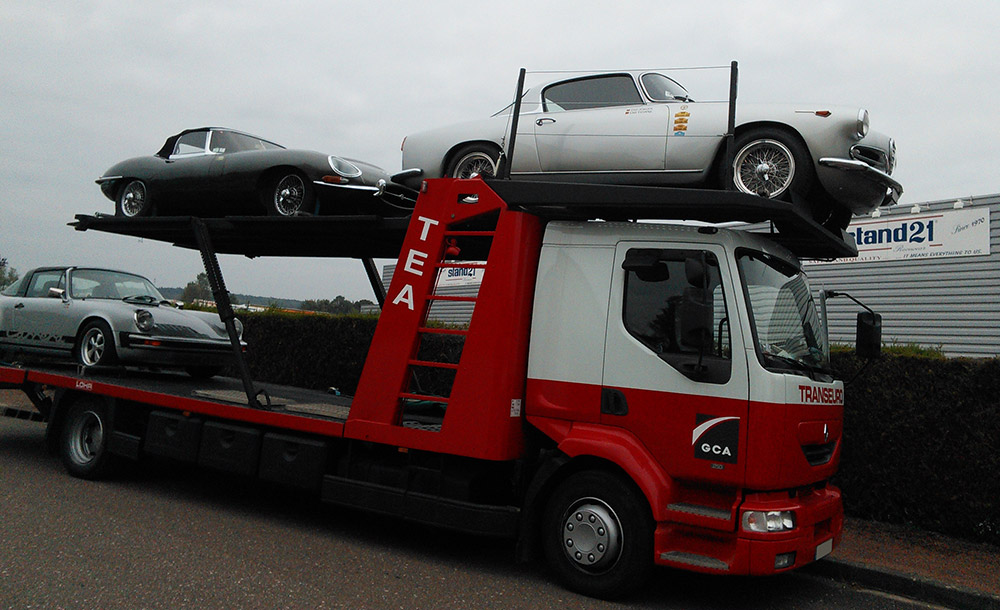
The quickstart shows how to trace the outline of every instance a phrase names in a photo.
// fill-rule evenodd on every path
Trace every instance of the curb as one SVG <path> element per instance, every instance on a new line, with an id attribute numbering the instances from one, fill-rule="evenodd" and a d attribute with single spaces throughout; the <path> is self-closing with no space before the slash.
<path id="1" fill-rule="evenodd" d="M 917 575 L 899 572 L 884 568 L 875 568 L 868 565 L 844 560 L 830 558 L 803 568 L 806 572 L 844 582 L 853 583 L 877 590 L 947 607 L 972 610 L 1000 610 L 1000 597 L 968 588 L 944 584 Z"/>

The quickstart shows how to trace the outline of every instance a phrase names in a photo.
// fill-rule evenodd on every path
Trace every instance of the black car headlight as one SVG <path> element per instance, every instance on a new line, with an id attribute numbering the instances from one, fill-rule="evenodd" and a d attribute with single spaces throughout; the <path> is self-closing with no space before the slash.
<path id="1" fill-rule="evenodd" d="M 354 178 L 362 175 L 362 170 L 352 163 L 342 158 L 330 155 L 328 158 L 329 163 L 334 172 L 343 177 L 348 178 Z"/>
<path id="2" fill-rule="evenodd" d="M 141 309 L 135 310 L 134 317 L 135 323 L 138 329 L 143 332 L 148 332 L 152 330 L 155 325 L 152 313 L 147 310 Z"/>

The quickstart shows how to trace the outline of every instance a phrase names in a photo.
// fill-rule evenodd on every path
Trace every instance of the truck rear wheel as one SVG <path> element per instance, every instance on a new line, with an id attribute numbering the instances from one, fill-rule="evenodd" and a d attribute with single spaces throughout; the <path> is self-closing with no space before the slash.
<path id="1" fill-rule="evenodd" d="M 108 424 L 108 411 L 106 405 L 99 400 L 87 397 L 75 401 L 70 407 L 63 422 L 60 438 L 60 454 L 65 467 L 71 475 L 86 479 L 97 479 L 107 476 L 111 471 L 113 458 L 107 450 L 110 431 Z"/>
<path id="2" fill-rule="evenodd" d="M 645 499 L 632 483 L 606 471 L 584 471 L 570 476 L 554 491 L 547 504 L 543 524 L 543 547 L 548 564 L 568 588 L 593 597 L 606 598 L 620 597 L 643 584 L 653 570 L 653 523 Z"/>

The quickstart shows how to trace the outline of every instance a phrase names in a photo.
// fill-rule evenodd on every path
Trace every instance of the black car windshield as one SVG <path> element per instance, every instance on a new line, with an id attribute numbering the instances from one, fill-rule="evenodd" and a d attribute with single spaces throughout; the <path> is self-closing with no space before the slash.
<path id="1" fill-rule="evenodd" d="M 162 296 L 149 280 L 141 276 L 117 271 L 94 269 L 74 269 L 71 274 L 70 285 L 70 297 L 77 299 L 110 299 L 114 300 L 135 298 L 158 303 L 164 300 Z"/>
<path id="2" fill-rule="evenodd" d="M 758 352 L 767 368 L 802 370 L 829 370 L 829 350 L 825 335 L 825 328 L 817 310 L 804 274 L 791 264 L 775 257 L 759 252 L 746 250 L 738 254 L 739 267 L 746 289 Z"/>
<path id="3" fill-rule="evenodd" d="M 672 79 L 662 74 L 656 73 L 647 73 L 641 76 L 641 83 L 649 98 L 655 102 L 668 102 L 677 100 L 686 101 L 692 101 L 687 92 L 682 86 Z"/>

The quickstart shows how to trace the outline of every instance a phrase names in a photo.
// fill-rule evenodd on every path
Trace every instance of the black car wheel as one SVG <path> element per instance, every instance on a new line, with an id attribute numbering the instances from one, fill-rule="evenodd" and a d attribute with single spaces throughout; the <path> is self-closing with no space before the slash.
<path id="1" fill-rule="evenodd" d="M 453 155 L 446 172 L 446 176 L 454 178 L 468 179 L 476 176 L 491 177 L 496 175 L 499 156 L 499 150 L 483 144 L 473 144 L 461 148 Z"/>
<path id="2" fill-rule="evenodd" d="M 268 211 L 269 215 L 286 216 L 293 216 L 303 212 L 308 213 L 312 212 L 314 197 L 312 185 L 299 174 L 294 172 L 281 174 L 274 183 L 270 193 Z"/>
<path id="3" fill-rule="evenodd" d="M 79 333 L 76 348 L 77 361 L 86 367 L 112 364 L 117 360 L 114 338 L 109 326 L 103 320 L 95 320 L 86 324 Z"/>
<path id="4" fill-rule="evenodd" d="M 638 587 L 651 575 L 653 567 L 653 522 L 645 498 L 632 483 L 612 473 L 603 471 L 584 471 L 572 475 L 556 488 L 546 505 L 543 527 L 542 543 L 546 558 L 552 569 L 570 589 L 591 596 L 603 598 L 619 597 Z"/>
<path id="5" fill-rule="evenodd" d="M 123 185 L 118 194 L 116 201 L 116 216 L 131 218 L 149 215 L 151 211 L 151 207 L 147 189 L 145 183 L 140 180 L 131 180 Z"/>
<path id="6" fill-rule="evenodd" d="M 99 400 L 91 397 L 85 397 L 77 400 L 71 405 L 62 424 L 59 447 L 62 460 L 67 470 L 71 475 L 86 479 L 97 479 L 108 475 L 113 467 L 113 457 L 108 451 L 108 442 L 110 431 L 108 424 L 108 414 L 106 405 Z"/>

